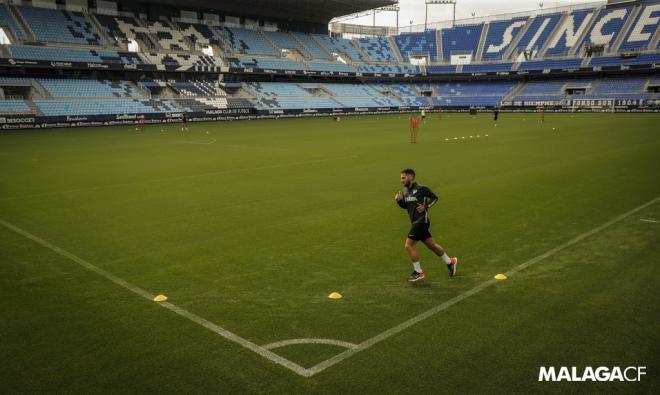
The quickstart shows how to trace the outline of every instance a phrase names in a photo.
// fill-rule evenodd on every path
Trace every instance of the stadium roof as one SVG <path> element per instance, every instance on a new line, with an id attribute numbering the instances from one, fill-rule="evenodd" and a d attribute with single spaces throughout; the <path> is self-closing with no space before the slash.
<path id="1" fill-rule="evenodd" d="M 211 10 L 231 15 L 256 17 L 264 19 L 274 19 L 316 23 L 326 23 L 335 17 L 394 4 L 395 0 L 220 0 L 189 0 L 185 1 L 175 0 L 141 0 L 145 3 L 163 4 L 184 9 L 196 9 Z"/>

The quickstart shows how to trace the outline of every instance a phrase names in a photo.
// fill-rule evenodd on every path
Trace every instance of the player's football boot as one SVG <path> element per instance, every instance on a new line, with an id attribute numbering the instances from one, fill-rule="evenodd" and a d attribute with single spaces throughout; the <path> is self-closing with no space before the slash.
<path id="1" fill-rule="evenodd" d="M 447 269 L 448 267 L 450 277 L 454 277 L 456 273 L 458 260 L 457 257 L 452 257 L 449 264 L 447 264 Z"/>
<path id="2" fill-rule="evenodd" d="M 413 271 L 411 275 L 409 276 L 408 281 L 411 282 L 416 282 L 425 278 L 425 276 L 424 272 L 421 272 Z"/>

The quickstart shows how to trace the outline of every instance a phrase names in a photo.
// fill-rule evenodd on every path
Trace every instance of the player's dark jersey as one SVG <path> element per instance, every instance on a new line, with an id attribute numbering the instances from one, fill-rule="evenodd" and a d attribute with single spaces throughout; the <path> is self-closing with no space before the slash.
<path id="1" fill-rule="evenodd" d="M 493 118 L 494 120 L 498 120 L 499 112 L 498 110 L 494 110 L 493 114 Z"/>
<path id="2" fill-rule="evenodd" d="M 426 204 L 427 209 L 433 206 L 437 202 L 438 198 L 428 187 L 415 183 L 410 188 L 404 187 L 401 192 L 402 193 L 403 199 L 397 202 L 400 207 L 407 210 L 412 224 L 423 223 L 429 223 L 428 210 L 424 212 L 420 213 L 417 210 L 417 204 Z"/>

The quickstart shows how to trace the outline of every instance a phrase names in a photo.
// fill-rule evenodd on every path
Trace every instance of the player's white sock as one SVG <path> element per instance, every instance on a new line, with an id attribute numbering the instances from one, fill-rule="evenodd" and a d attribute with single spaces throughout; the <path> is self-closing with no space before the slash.
<path id="1" fill-rule="evenodd" d="M 446 251 L 441 257 L 446 264 L 450 264 L 451 263 L 451 259 L 446 253 Z"/>
<path id="2" fill-rule="evenodd" d="M 417 273 L 421 273 L 422 271 L 422 269 L 419 261 L 417 262 L 413 262 L 414 269 Z"/>

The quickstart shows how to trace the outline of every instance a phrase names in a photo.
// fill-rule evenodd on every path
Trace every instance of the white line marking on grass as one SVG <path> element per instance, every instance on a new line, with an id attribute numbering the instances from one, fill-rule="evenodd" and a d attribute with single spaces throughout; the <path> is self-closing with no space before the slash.
<path id="1" fill-rule="evenodd" d="M 354 355 L 359 352 L 367 349 L 378 343 L 391 337 L 426 319 L 431 317 L 440 312 L 447 309 L 465 299 L 476 294 L 498 282 L 496 279 L 490 279 L 478 285 L 402 323 L 358 344 L 357 347 L 347 350 L 328 359 L 308 369 L 312 376 Z M 572 246 L 588 237 L 593 235 L 645 208 L 659 201 L 660 197 L 658 197 L 613 219 L 591 230 L 581 234 L 570 240 L 507 271 L 505 275 L 509 277 L 563 250 Z"/>
<path id="2" fill-rule="evenodd" d="M 640 221 L 651 223 L 656 223 L 656 224 L 660 223 L 660 221 L 648 219 L 640 219 Z"/>
<path id="3" fill-rule="evenodd" d="M 357 154 L 348 156 L 334 157 L 329 158 L 305 161 L 293 162 L 249 168 L 228 169 L 215 172 L 202 173 L 178 176 L 167 177 L 122 183 L 110 184 L 106 185 L 72 189 L 68 190 L 40 193 L 9 197 L 0 197 L 0 201 L 6 201 L 30 198 L 53 196 L 72 193 L 100 190 L 126 186 L 147 184 L 148 183 L 170 181 L 191 178 L 196 178 L 227 174 L 231 174 L 237 172 L 262 170 L 282 168 L 286 167 L 322 163 L 326 162 L 358 158 Z"/>
<path id="4" fill-rule="evenodd" d="M 357 347 L 357 345 L 353 343 L 337 340 L 332 339 L 314 338 L 301 338 L 299 339 L 292 339 L 275 342 L 264 345 L 262 347 L 268 350 L 287 346 L 291 345 L 306 344 L 320 344 L 333 345 L 342 347 L 350 349 Z"/>
<path id="5" fill-rule="evenodd" d="M 192 141 L 183 141 L 175 142 L 178 144 L 182 144 L 201 145 L 208 145 L 213 144 L 218 141 L 216 140 L 218 139 L 212 139 L 206 142 Z"/>
<path id="6" fill-rule="evenodd" d="M 169 302 L 155 303 L 195 323 L 204 327 L 217 334 L 250 350 L 271 361 L 287 368 L 302 376 L 309 377 L 311 376 L 310 372 L 306 369 L 297 364 L 247 340 L 201 317 Z M 10 223 L 0 219 L 0 225 L 64 257 L 122 287 L 148 300 L 153 303 L 154 295 L 143 289 L 120 278 L 59 247 L 28 232 Z"/>

